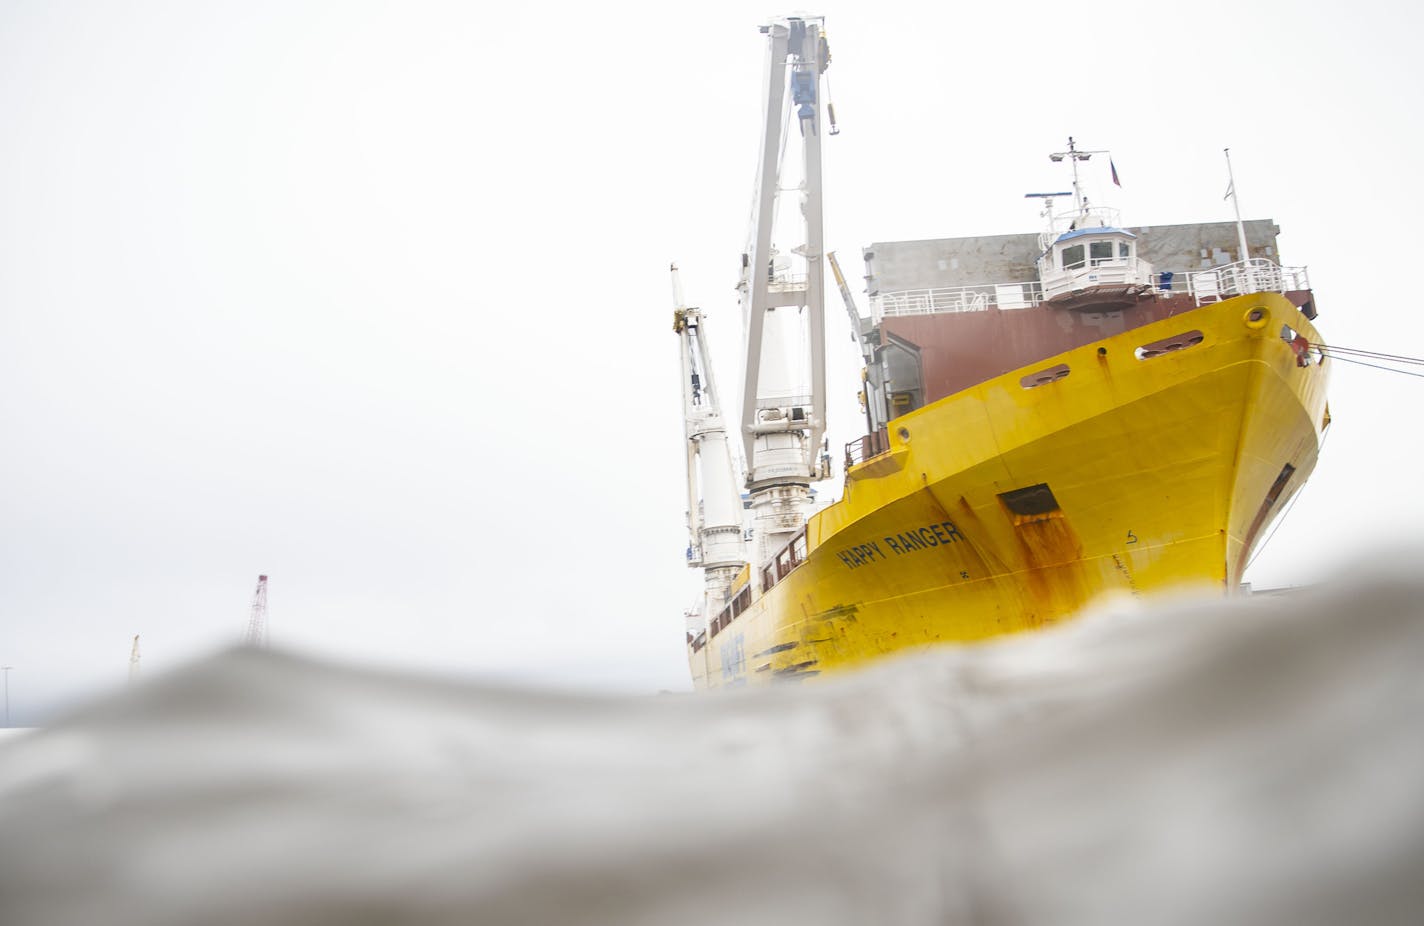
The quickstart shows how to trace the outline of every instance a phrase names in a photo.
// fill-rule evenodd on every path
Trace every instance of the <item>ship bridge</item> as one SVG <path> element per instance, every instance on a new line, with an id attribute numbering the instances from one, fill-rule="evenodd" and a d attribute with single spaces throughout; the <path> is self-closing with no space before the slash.
<path id="1" fill-rule="evenodd" d="M 1044 299 L 1049 300 L 1072 293 L 1105 286 L 1137 286 L 1150 287 L 1152 283 L 1152 265 L 1138 257 L 1136 235 L 1120 227 L 1101 225 L 1072 229 L 1059 236 L 1039 259 L 1038 264 Z"/>

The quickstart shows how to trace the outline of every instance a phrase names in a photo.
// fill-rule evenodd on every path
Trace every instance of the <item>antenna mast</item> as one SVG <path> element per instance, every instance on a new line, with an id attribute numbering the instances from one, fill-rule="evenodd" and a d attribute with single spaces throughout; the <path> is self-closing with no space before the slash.
<path id="1" fill-rule="evenodd" d="M 1039 235 L 1039 246 L 1041 251 L 1047 251 L 1052 245 L 1056 239 L 1056 227 L 1053 209 L 1053 200 L 1058 197 L 1074 195 L 1069 192 L 1053 192 L 1049 193 L 1026 193 L 1024 198 L 1040 199 L 1044 206 L 1040 216 L 1046 219 L 1046 230 Z"/>
<path id="2" fill-rule="evenodd" d="M 1086 204 L 1082 193 L 1078 170 L 1078 162 L 1089 160 L 1093 154 L 1109 154 L 1109 150 L 1077 150 L 1074 138 L 1070 136 L 1068 140 L 1068 150 L 1049 154 L 1050 160 L 1056 163 L 1068 159 L 1072 165 L 1073 185 L 1073 194 L 1076 208 L 1081 215 L 1085 211 Z"/>
<path id="3" fill-rule="evenodd" d="M 1232 200 L 1237 230 L 1240 253 L 1238 260 L 1245 261 L 1250 257 L 1243 222 L 1241 218 L 1238 199 L 1234 183 L 1234 175 L 1229 154 L 1229 148 L 1225 148 L 1224 152 L 1228 169 L 1229 184 L 1227 196 Z"/>
<path id="4" fill-rule="evenodd" d="M 249 646 L 265 648 L 267 644 L 267 591 L 268 575 L 259 575 L 251 606 L 248 625 L 244 643 Z"/>

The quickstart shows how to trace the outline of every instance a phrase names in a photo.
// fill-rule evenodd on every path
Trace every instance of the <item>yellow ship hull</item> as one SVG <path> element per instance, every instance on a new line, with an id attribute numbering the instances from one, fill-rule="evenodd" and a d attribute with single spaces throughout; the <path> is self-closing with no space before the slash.
<path id="1" fill-rule="evenodd" d="M 1206 585 L 1226 593 L 1238 587 L 1250 553 L 1313 469 L 1327 422 L 1325 366 L 1281 335 L 1285 324 L 1311 342 L 1320 341 L 1310 322 L 1284 296 L 1260 293 L 1217 302 L 1077 348 L 941 399 L 889 422 L 889 450 L 848 470 L 843 498 L 808 519 L 803 552 L 779 579 L 775 566 L 742 582 L 767 588 L 726 611 L 688 650 L 693 677 L 699 688 L 756 684 L 842 670 L 897 650 L 1030 630 L 1070 618 L 1099 596 Z"/>

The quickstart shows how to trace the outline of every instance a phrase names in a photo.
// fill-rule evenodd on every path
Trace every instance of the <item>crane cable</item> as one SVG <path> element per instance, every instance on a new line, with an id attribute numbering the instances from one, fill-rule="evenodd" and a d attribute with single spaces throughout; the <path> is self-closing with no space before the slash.
<path id="1" fill-rule="evenodd" d="M 1424 359 L 1353 348 L 1347 348 L 1326 344 L 1322 342 L 1310 342 L 1309 346 L 1317 350 L 1324 356 L 1340 361 L 1406 375 L 1424 378 L 1424 372 L 1415 372 L 1381 364 L 1388 363 L 1418 366 L 1424 366 Z M 1376 360 L 1382 363 L 1371 363 L 1367 360 Z"/>
<path id="2" fill-rule="evenodd" d="M 1424 378 L 1424 373 L 1410 371 L 1368 362 L 1359 358 L 1366 358 L 1392 363 L 1420 366 L 1424 366 L 1424 359 L 1367 350 L 1334 346 L 1319 342 L 1310 342 L 1309 346 L 1334 360 L 1356 364 L 1386 371 Z M 1280 516 L 1275 519 L 1270 531 L 1258 547 L 1244 569 L 1243 574 L 1247 571 L 1265 549 L 1304 492 L 1304 485 L 1292 497 Z M 1330 434 L 1327 429 L 1322 437 L 1318 453 L 1322 452 Z"/>

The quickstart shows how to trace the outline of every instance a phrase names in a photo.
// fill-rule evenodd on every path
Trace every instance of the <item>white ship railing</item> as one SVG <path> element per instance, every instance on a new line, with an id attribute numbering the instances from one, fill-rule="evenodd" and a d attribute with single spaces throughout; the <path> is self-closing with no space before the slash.
<path id="1" fill-rule="evenodd" d="M 1093 206 L 1082 210 L 1074 209 L 1052 216 L 1050 220 L 1050 227 L 1039 234 L 1040 251 L 1047 251 L 1064 234 L 1074 229 L 1121 228 L 1120 211 L 1114 208 Z"/>
<path id="2" fill-rule="evenodd" d="M 808 277 L 806 273 L 794 273 L 778 272 L 769 277 L 768 290 L 774 292 L 783 292 L 805 290 Z"/>
<path id="3" fill-rule="evenodd" d="M 1003 284 L 987 284 L 971 286 L 883 292 L 872 297 L 872 311 L 877 319 L 887 316 L 901 316 L 983 311 L 990 308 L 1009 309 L 1029 308 L 1037 305 L 1043 300 L 1041 283 L 1035 282 Z"/>
<path id="4" fill-rule="evenodd" d="M 1041 304 L 1045 297 L 1041 283 L 1034 281 L 1008 284 L 991 284 L 881 292 L 871 296 L 871 310 L 875 321 L 891 317 L 1030 308 Z M 1266 259 L 1254 259 L 1198 271 L 1155 273 L 1152 284 L 1159 292 L 1192 295 L 1197 305 L 1255 292 L 1285 292 L 1310 289 L 1306 267 L 1282 267 Z"/>
<path id="5" fill-rule="evenodd" d="M 1188 287 L 1198 305 L 1246 294 L 1261 292 L 1284 292 L 1310 289 L 1306 267 L 1282 267 L 1267 259 L 1253 258 L 1242 261 L 1188 274 Z"/>

